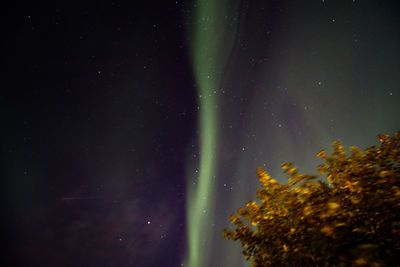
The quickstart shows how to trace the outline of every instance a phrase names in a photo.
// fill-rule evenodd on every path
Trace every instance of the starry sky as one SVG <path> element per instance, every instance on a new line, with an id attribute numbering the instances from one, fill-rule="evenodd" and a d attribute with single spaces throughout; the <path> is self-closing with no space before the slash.
<path id="1" fill-rule="evenodd" d="M 255 172 L 260 165 L 281 183 L 287 182 L 279 167 L 282 162 L 291 161 L 304 173 L 316 173 L 315 166 L 321 162 L 314 155 L 336 140 L 363 148 L 377 143 L 376 135 L 380 133 L 392 134 L 400 129 L 400 30 L 399 5 L 394 1 L 362 0 L 263 1 L 259 0 L 125 1 L 77 1 L 4 2 L 1 11 L 3 67 L 0 92 L 2 128 L 1 135 L 1 192 L 4 258 L 10 266 L 230 266 L 249 266 L 242 258 L 240 245 L 222 239 L 222 230 L 229 227 L 229 215 L 248 201 L 253 200 L 259 184 Z"/>

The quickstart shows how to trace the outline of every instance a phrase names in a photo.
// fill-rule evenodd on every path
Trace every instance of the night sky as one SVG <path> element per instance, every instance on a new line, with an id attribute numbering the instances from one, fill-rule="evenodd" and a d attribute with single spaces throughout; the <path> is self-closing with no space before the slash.
<path id="1" fill-rule="evenodd" d="M 283 161 L 292 161 L 304 173 L 316 173 L 315 166 L 321 162 L 314 155 L 336 140 L 363 148 L 377 143 L 376 135 L 380 133 L 392 134 L 400 129 L 400 11 L 397 1 L 342 0 L 278 1 L 267 0 L 117 1 L 6 1 L 1 7 L 2 47 L 2 74 L 0 94 L 2 127 L 1 136 L 1 184 L 3 260 L 11 266 L 219 266 L 227 267 L 246 266 L 239 245 L 222 239 L 222 229 L 229 227 L 229 215 L 248 201 L 255 199 L 255 192 L 259 185 L 255 172 L 260 165 L 281 183 L 287 182 L 279 167 Z"/>

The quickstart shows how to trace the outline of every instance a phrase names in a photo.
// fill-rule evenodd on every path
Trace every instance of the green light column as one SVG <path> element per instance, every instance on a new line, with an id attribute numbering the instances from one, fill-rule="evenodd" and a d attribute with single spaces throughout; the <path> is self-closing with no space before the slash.
<path id="1" fill-rule="evenodd" d="M 193 174 L 188 174 L 187 220 L 188 224 L 188 250 L 185 259 L 185 266 L 195 267 L 202 266 L 207 266 L 211 247 L 211 242 L 213 231 L 212 225 L 213 221 L 215 196 L 215 179 L 217 162 L 218 140 L 218 96 L 220 92 L 222 73 L 231 49 L 236 25 L 236 19 L 233 15 L 237 8 L 237 1 L 219 0 L 220 1 L 205 0 L 194 3 L 194 16 L 191 21 L 191 26 L 189 30 L 192 64 L 198 91 L 199 115 L 200 153 L 198 184 L 193 185 Z"/>

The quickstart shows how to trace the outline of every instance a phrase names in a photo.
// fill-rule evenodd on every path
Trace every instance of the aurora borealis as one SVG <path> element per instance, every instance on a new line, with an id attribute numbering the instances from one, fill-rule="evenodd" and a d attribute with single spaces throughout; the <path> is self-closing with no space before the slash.
<path id="1" fill-rule="evenodd" d="M 188 233 L 189 240 L 188 247 L 188 257 L 186 261 L 189 266 L 206 266 L 210 264 L 204 256 L 210 253 L 207 248 L 211 246 L 211 237 L 202 233 L 213 231 L 211 223 L 214 219 L 215 181 L 218 152 L 218 123 L 219 116 L 218 111 L 219 95 L 223 86 L 222 75 L 228 57 L 230 53 L 235 26 L 234 22 L 227 23 L 232 16 L 229 11 L 236 8 L 235 1 L 200 1 L 197 5 L 193 20 L 193 25 L 189 30 L 192 39 L 191 48 L 193 67 L 197 84 L 199 103 L 199 121 L 200 153 L 198 182 L 194 184 L 190 183 L 193 174 L 189 174 L 187 211 Z"/>
<path id="2" fill-rule="evenodd" d="M 241 254 L 240 246 L 222 238 L 222 229 L 229 227 L 229 215 L 249 200 L 254 200 L 258 184 L 256 168 L 262 165 L 277 181 L 286 182 L 279 165 L 290 160 L 304 173 L 315 173 L 315 167 L 319 162 L 315 154 L 336 140 L 363 148 L 376 143 L 376 134 L 400 131 L 400 41 L 397 1 L 348 0 L 284 1 L 151 1 L 137 3 L 122 1 L 85 1 L 78 5 L 65 1 L 35 3 L 7 3 L 2 11 L 4 63 L 6 67 L 1 93 L 3 127 L 2 136 L 2 195 L 6 261 L 12 266 L 215 266 L 231 267 L 248 266 Z"/>

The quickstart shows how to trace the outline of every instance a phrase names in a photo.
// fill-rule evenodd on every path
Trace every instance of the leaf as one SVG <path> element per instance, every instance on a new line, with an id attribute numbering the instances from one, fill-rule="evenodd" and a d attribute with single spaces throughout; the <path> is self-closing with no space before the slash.
<path id="1" fill-rule="evenodd" d="M 326 151 L 325 150 L 321 150 L 321 151 L 317 153 L 317 157 L 324 158 L 326 158 Z"/>

